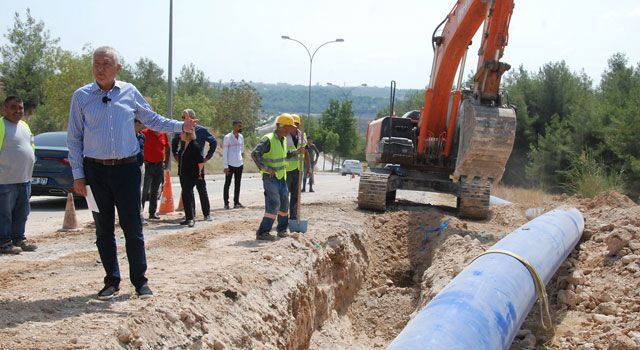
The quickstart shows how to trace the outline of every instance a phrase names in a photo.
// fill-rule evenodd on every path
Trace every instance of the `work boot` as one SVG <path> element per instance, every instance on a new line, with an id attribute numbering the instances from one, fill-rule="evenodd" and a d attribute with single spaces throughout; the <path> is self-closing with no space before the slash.
<path id="1" fill-rule="evenodd" d="M 35 251 L 37 248 L 38 247 L 34 244 L 29 243 L 27 240 L 22 240 L 18 241 L 15 241 L 13 244 L 14 246 L 19 248 L 23 251 L 30 251 L 28 252 Z"/>
<path id="2" fill-rule="evenodd" d="M 7 254 L 16 255 L 21 253 L 22 249 L 13 245 L 12 241 L 8 241 L 0 246 L 0 254 Z"/>
<path id="3" fill-rule="evenodd" d="M 275 237 L 272 235 L 268 233 L 265 233 L 261 234 L 256 234 L 256 240 L 274 241 L 275 241 Z"/>
<path id="4" fill-rule="evenodd" d="M 277 233 L 277 237 L 281 238 L 285 238 L 290 236 L 289 235 L 286 231 L 282 231 Z"/>

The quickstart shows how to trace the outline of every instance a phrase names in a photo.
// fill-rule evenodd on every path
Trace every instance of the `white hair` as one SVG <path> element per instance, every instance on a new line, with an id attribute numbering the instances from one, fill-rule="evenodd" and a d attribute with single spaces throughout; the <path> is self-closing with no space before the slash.
<path id="1" fill-rule="evenodd" d="M 114 62 L 115 66 L 116 65 L 120 64 L 120 56 L 118 52 L 118 51 L 111 47 L 107 46 L 101 46 L 94 50 L 93 54 L 93 58 L 95 61 L 95 57 L 100 54 L 105 54 L 111 57 Z"/>

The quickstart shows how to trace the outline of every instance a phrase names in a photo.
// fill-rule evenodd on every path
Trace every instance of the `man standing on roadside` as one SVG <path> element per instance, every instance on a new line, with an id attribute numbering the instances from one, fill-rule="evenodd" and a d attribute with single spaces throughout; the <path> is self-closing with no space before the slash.
<path id="1" fill-rule="evenodd" d="M 289 148 L 288 152 L 299 152 L 296 150 L 301 150 L 301 153 L 296 153 L 296 157 L 289 157 L 287 161 L 287 184 L 290 197 L 289 209 L 290 213 L 289 219 L 294 220 L 298 219 L 299 186 L 301 173 L 305 168 L 309 169 L 309 158 L 306 151 L 306 136 L 300 128 L 301 118 L 297 115 L 293 113 L 292 117 L 294 120 L 294 128 L 291 128 L 290 134 L 287 137 L 287 143 Z M 303 168 L 300 166 L 300 162 L 304 162 Z"/>
<path id="2" fill-rule="evenodd" d="M 288 192 L 286 179 L 287 173 L 287 136 L 294 128 L 294 121 L 290 114 L 283 113 L 276 120 L 276 126 L 275 131 L 264 136 L 261 141 L 253 150 L 251 155 L 262 175 L 263 184 L 265 199 L 265 212 L 259 227 L 256 233 L 256 239 L 273 241 L 276 238 L 270 234 L 274 222 L 277 218 L 277 236 L 282 238 L 287 237 L 288 219 Z"/>
<path id="3" fill-rule="evenodd" d="M 195 129 L 196 139 L 195 141 L 201 149 L 201 153 L 204 158 L 204 164 L 206 164 L 213 156 L 217 146 L 217 139 L 211 134 L 207 128 L 197 125 Z M 196 188 L 198 192 L 204 219 L 204 220 L 209 221 L 211 220 L 210 213 L 210 204 L 206 186 L 205 175 L 205 169 L 203 166 L 201 173 L 196 182 Z M 172 152 L 176 161 L 178 162 L 185 146 L 184 142 L 180 140 L 180 134 L 175 134 L 171 143 Z M 183 120 L 188 117 L 193 118 L 197 117 L 193 109 L 185 109 L 182 113 Z M 205 143 L 209 143 L 209 148 L 206 155 L 204 155 Z"/>
<path id="4" fill-rule="evenodd" d="M 223 143 L 223 157 L 225 180 L 223 193 L 224 207 L 225 209 L 229 209 L 229 190 L 231 182 L 231 178 L 235 176 L 234 185 L 234 208 L 242 208 L 244 207 L 239 201 L 240 188 L 243 169 L 243 160 L 242 156 L 244 151 L 244 139 L 242 134 L 242 121 L 237 120 L 233 122 L 233 131 L 224 136 Z"/>
<path id="5" fill-rule="evenodd" d="M 317 163 L 319 156 L 319 151 L 315 144 L 313 144 L 312 136 L 307 136 L 307 145 L 306 147 L 309 159 L 310 169 L 305 162 L 304 171 L 304 175 L 303 179 L 302 192 L 305 192 L 306 188 L 307 178 L 309 179 L 309 192 L 314 192 L 313 187 L 315 183 L 314 174 L 315 167 Z"/>
<path id="6" fill-rule="evenodd" d="M 98 299 L 107 300 L 117 295 L 121 278 L 118 263 L 116 242 L 114 234 L 115 213 L 114 206 L 118 211 L 119 221 L 125 236 L 130 279 L 135 288 L 136 294 L 141 298 L 150 298 L 153 294 L 145 276 L 147 265 L 140 213 L 140 189 L 141 173 L 136 157 L 140 150 L 134 127 L 134 119 L 138 119 L 145 125 L 154 130 L 169 132 L 193 131 L 198 120 L 188 118 L 181 122 L 165 118 L 154 112 L 134 85 L 114 79 L 121 68 L 119 55 L 115 49 L 103 45 L 94 51 L 92 70 L 95 81 L 76 90 L 71 99 L 67 141 L 76 194 L 86 196 L 88 184 L 97 204 L 98 212 L 93 212 L 96 228 L 96 244 L 105 273 L 104 286 L 98 293 Z"/>
<path id="7" fill-rule="evenodd" d="M 169 141 L 166 133 L 155 131 L 147 128 L 142 131 L 145 137 L 144 150 L 144 163 L 145 169 L 142 196 L 142 209 L 144 209 L 145 201 L 149 200 L 149 219 L 160 219 L 156 212 L 158 200 L 164 177 L 164 173 L 169 163 L 170 152 L 169 147 Z"/>
<path id="8" fill-rule="evenodd" d="M 22 119 L 24 115 L 24 106 L 21 98 L 14 96 L 9 96 L 4 100 L 2 116 L 0 120 L 0 254 L 18 254 L 24 251 L 33 251 L 38 248 L 25 239 L 25 227 L 30 208 L 29 199 L 31 192 L 31 179 L 35 161 L 33 137 L 29 127 Z"/>

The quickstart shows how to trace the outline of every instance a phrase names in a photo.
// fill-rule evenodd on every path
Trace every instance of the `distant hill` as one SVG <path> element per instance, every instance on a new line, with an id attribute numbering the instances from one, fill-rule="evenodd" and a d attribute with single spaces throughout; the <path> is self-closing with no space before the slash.
<path id="1" fill-rule="evenodd" d="M 330 99 L 339 100 L 350 99 L 353 103 L 353 111 L 359 122 L 359 128 L 361 132 L 366 131 L 366 126 L 370 120 L 374 119 L 377 112 L 388 105 L 390 91 L 389 87 L 374 87 L 362 86 L 352 87 L 348 86 L 342 87 L 330 85 L 313 85 L 311 91 L 311 115 L 319 115 L 328 107 Z M 293 85 L 285 83 L 267 83 L 247 82 L 256 89 L 262 98 L 262 107 L 265 122 L 272 116 L 285 112 L 307 115 L 308 105 L 308 85 Z M 416 90 L 398 89 L 396 93 L 396 100 L 402 99 L 407 93 Z M 227 83 L 216 83 L 224 85 Z"/>
<path id="2" fill-rule="evenodd" d="M 339 100 L 350 99 L 353 103 L 353 109 L 356 116 L 369 118 L 375 116 L 378 111 L 389 104 L 389 88 L 359 86 L 355 87 L 344 87 L 315 85 L 311 89 L 311 114 L 321 114 L 327 107 L 331 99 Z M 271 84 L 250 82 L 256 89 L 262 97 L 262 108 L 266 114 L 278 114 L 282 112 L 289 112 L 307 114 L 308 106 L 308 86 L 287 84 L 283 83 Z M 396 98 L 401 99 L 409 90 L 396 90 Z"/>

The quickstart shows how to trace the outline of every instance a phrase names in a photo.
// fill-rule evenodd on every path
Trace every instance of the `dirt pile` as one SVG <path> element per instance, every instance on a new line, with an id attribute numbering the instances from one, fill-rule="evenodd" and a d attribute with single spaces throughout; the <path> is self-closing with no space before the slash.
<path id="1" fill-rule="evenodd" d="M 555 328 L 552 333 L 548 333 L 535 326 L 537 315 L 531 315 L 523 327 L 531 329 L 538 339 L 538 344 L 545 344 L 554 349 L 609 349 L 623 350 L 640 349 L 640 266 L 640 207 L 625 196 L 617 193 L 606 193 L 591 199 L 586 199 L 559 197 L 555 199 L 579 208 L 585 217 L 585 230 L 581 241 L 547 287 L 551 297 Z"/>

